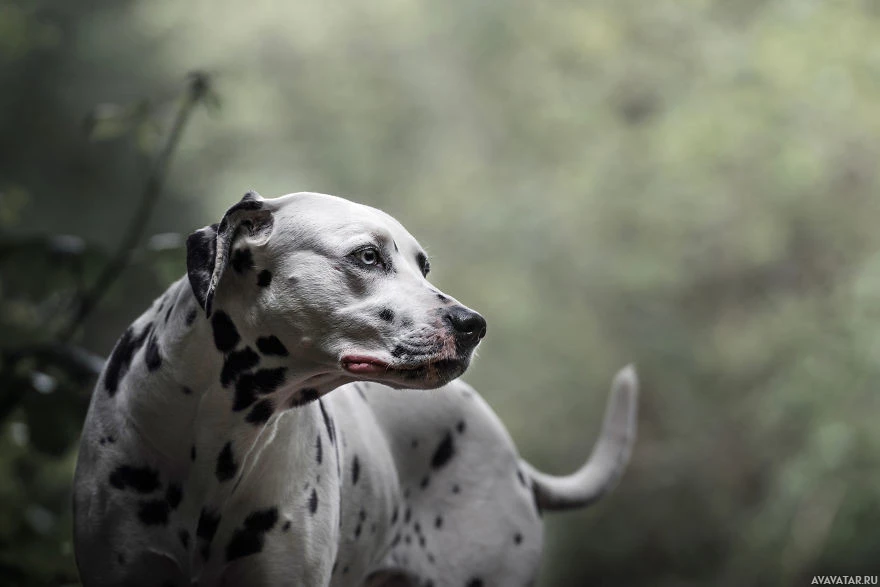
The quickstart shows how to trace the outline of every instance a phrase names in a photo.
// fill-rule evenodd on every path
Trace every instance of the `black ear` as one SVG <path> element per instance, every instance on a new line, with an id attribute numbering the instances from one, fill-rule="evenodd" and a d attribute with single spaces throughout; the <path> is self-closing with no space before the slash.
<path id="1" fill-rule="evenodd" d="M 265 200 L 257 193 L 252 191 L 245 194 L 241 201 L 227 210 L 220 223 L 205 227 L 192 233 L 187 240 L 187 274 L 196 299 L 207 315 L 211 315 L 212 305 L 215 291 L 226 268 L 232 243 L 242 228 L 251 237 L 257 236 L 268 237 L 273 225 L 272 213 L 265 205 Z"/>

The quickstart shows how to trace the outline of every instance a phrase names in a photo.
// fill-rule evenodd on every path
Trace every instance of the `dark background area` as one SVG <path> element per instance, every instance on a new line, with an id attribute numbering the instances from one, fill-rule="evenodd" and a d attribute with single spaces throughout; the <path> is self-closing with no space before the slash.
<path id="1" fill-rule="evenodd" d="M 99 363 L 128 324 L 183 271 L 182 236 L 219 218 L 249 188 L 271 197 L 302 189 L 332 193 L 382 208 L 402 221 L 431 252 L 434 283 L 487 316 L 490 332 L 466 377 L 498 412 L 525 457 L 546 471 L 569 472 L 586 458 L 596 434 L 613 372 L 635 360 L 643 383 L 639 438 L 631 466 L 614 494 L 588 511 L 547 517 L 547 545 L 541 585 L 674 586 L 805 585 L 817 574 L 880 575 L 880 395 L 880 305 L 880 176 L 880 13 L 875 2 L 761 1 L 399 2 L 344 3 L 202 0 L 0 0 L 0 585 L 76 585 L 71 542 L 70 486 L 78 436 Z M 182 106 L 193 106 L 167 173 L 154 163 Z M 121 253 L 124 267 L 83 320 L 74 317 L 109 263 Z M 137 218 L 152 171 L 167 181 L 152 215 Z M 122 246 L 134 219 L 144 234 L 131 251 Z"/>

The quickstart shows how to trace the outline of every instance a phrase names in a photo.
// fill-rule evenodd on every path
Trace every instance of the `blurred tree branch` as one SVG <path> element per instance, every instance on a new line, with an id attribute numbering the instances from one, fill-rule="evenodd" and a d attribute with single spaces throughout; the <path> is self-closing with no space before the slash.
<path id="1" fill-rule="evenodd" d="M 198 104 L 204 102 L 210 104 L 216 102 L 216 96 L 212 93 L 211 77 L 204 71 L 194 71 L 189 74 L 187 90 L 181 102 L 169 132 L 152 165 L 140 199 L 140 203 L 124 233 L 123 241 L 115 254 L 107 264 L 95 281 L 94 285 L 79 298 L 79 302 L 69 322 L 60 332 L 58 342 L 65 343 L 73 337 L 129 263 L 135 250 L 142 239 L 148 223 L 162 192 L 170 163 L 193 111 Z"/>

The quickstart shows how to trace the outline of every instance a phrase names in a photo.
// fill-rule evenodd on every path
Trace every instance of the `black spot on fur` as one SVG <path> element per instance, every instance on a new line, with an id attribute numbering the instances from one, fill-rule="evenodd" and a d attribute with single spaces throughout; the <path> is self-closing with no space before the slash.
<path id="1" fill-rule="evenodd" d="M 410 507 L 407 507 L 404 517 L 404 524 L 408 524 L 410 521 L 412 512 Z"/>
<path id="2" fill-rule="evenodd" d="M 265 534 L 275 526 L 278 520 L 278 511 L 276 507 L 266 509 L 253 512 L 244 520 L 244 527 L 236 530 L 226 548 L 226 562 L 261 552 L 264 545 Z"/>
<path id="3" fill-rule="evenodd" d="M 258 348 L 261 353 L 265 355 L 288 356 L 288 351 L 281 341 L 274 335 L 267 336 L 258 338 L 256 342 Z"/>
<path id="4" fill-rule="evenodd" d="M 316 491 L 313 487 L 308 503 L 308 507 L 311 514 L 315 514 L 317 510 L 318 504 L 318 496 Z"/>
<path id="5" fill-rule="evenodd" d="M 255 402 L 257 394 L 268 394 L 273 392 L 284 382 L 284 378 L 286 371 L 285 367 L 270 369 L 262 369 L 252 373 L 245 373 L 240 376 L 236 383 L 236 387 L 235 398 L 233 406 L 233 411 L 241 411 L 248 407 Z"/>
<path id="6" fill-rule="evenodd" d="M 123 465 L 116 468 L 109 476 L 109 483 L 117 489 L 123 490 L 129 488 L 139 493 L 147 494 L 157 490 L 160 486 L 158 470 L 145 466 L 143 467 L 135 467 L 128 465 Z"/>
<path id="7" fill-rule="evenodd" d="M 174 483 L 169 485 L 166 491 L 166 500 L 171 510 L 175 510 L 181 503 L 183 495 L 181 485 Z"/>
<path id="8" fill-rule="evenodd" d="M 434 525 L 435 528 L 438 529 L 442 528 L 443 524 L 443 520 L 442 516 L 438 515 L 435 520 Z"/>
<path id="9" fill-rule="evenodd" d="M 224 311 L 216 311 L 213 315 L 211 320 L 215 344 L 218 350 L 225 353 L 233 350 L 240 340 L 240 336 L 234 324 L 229 316 Z"/>
<path id="10" fill-rule="evenodd" d="M 242 373 L 247 371 L 258 365 L 260 360 L 259 355 L 249 347 L 246 347 L 241 350 L 229 353 L 225 358 L 220 377 L 221 383 L 224 387 L 229 385 L 233 381 Z"/>
<path id="11" fill-rule="evenodd" d="M 258 286 L 263 288 L 267 287 L 271 284 L 272 278 L 272 273 L 268 270 L 263 269 L 258 275 L 257 282 Z"/>
<path id="12" fill-rule="evenodd" d="M 528 489 L 528 485 L 524 475 L 520 469 L 517 469 L 517 476 L 520 483 L 524 488 Z"/>
<path id="13" fill-rule="evenodd" d="M 392 322 L 394 318 L 394 314 L 393 311 L 387 308 L 382 309 L 377 316 L 381 319 L 387 322 Z"/>
<path id="14" fill-rule="evenodd" d="M 409 535 L 405 535 L 405 542 L 407 545 L 411 544 L 411 536 Z"/>
<path id="15" fill-rule="evenodd" d="M 248 248 L 241 248 L 234 251 L 230 262 L 234 270 L 238 273 L 242 273 L 253 268 L 254 266 L 252 251 Z"/>
<path id="16" fill-rule="evenodd" d="M 319 433 L 316 438 L 316 460 L 319 465 L 322 463 L 323 454 L 322 447 L 322 441 L 321 436 Z"/>
<path id="17" fill-rule="evenodd" d="M 391 519 L 391 523 L 392 525 L 396 523 L 398 518 L 399 510 L 398 506 L 396 505 L 395 504 L 393 511 Z"/>
<path id="18" fill-rule="evenodd" d="M 219 525 L 221 518 L 219 514 L 204 507 L 201 511 L 197 527 L 196 534 L 199 539 L 203 541 L 201 552 L 204 559 L 207 560 L 210 556 L 210 546 Z"/>
<path id="19" fill-rule="evenodd" d="M 359 523 L 356 527 L 354 535 L 355 539 L 358 539 L 362 531 L 362 525 Z"/>
<path id="20" fill-rule="evenodd" d="M 461 420 L 457 423 L 456 428 L 457 432 L 461 434 L 462 433 L 464 433 L 466 426 L 464 421 L 462 420 Z"/>
<path id="21" fill-rule="evenodd" d="M 420 484 L 420 486 L 422 490 L 426 489 L 429 484 L 430 477 L 426 475 L 422 480 Z"/>
<path id="22" fill-rule="evenodd" d="M 456 483 L 454 486 L 453 484 L 452 491 L 455 495 L 456 494 L 460 493 L 460 488 Z"/>
<path id="23" fill-rule="evenodd" d="M 149 371 L 154 371 L 160 368 L 162 363 L 162 359 L 156 335 L 152 333 L 148 340 L 145 353 L 145 362 Z"/>
<path id="24" fill-rule="evenodd" d="M 423 276 L 427 276 L 430 270 L 430 265 L 424 253 L 420 252 L 416 254 L 416 261 L 419 268 Z"/>
<path id="25" fill-rule="evenodd" d="M 117 392 L 121 379 L 129 369 L 133 357 L 143 344 L 147 337 L 152 331 L 153 323 L 149 323 L 136 337 L 132 327 L 127 328 L 116 344 L 108 361 L 104 376 L 104 385 L 106 390 L 111 397 Z"/>
<path id="26" fill-rule="evenodd" d="M 183 393 L 186 395 L 191 395 L 192 393 L 192 389 L 186 386 L 183 386 L 181 389 L 182 393 Z"/>
<path id="27" fill-rule="evenodd" d="M 290 403 L 291 407 L 300 407 L 316 400 L 321 396 L 318 390 L 314 388 L 305 388 L 300 390 L 299 390 L 292 395 Z"/>
<path id="28" fill-rule="evenodd" d="M 189 546 L 190 538 L 189 532 L 185 529 L 180 529 L 178 535 L 179 539 L 183 547 L 188 550 Z"/>
<path id="29" fill-rule="evenodd" d="M 148 525 L 167 525 L 169 513 L 169 503 L 164 499 L 155 499 L 141 502 L 138 512 L 138 517 L 143 524 Z"/>
<path id="30" fill-rule="evenodd" d="M 291 526 L 291 521 L 287 520 L 288 521 L 285 521 L 282 527 L 282 531 L 286 532 L 289 531 L 289 530 Z"/>
<path id="31" fill-rule="evenodd" d="M 327 412 L 324 405 L 322 401 L 319 400 L 319 404 L 322 414 L 325 425 L 331 444 L 335 444 L 334 426 L 331 418 Z"/>
<path id="32" fill-rule="evenodd" d="M 477 578 L 473 578 L 467 583 L 466 587 L 483 587 L 483 582 L 481 579 Z"/>
<path id="33" fill-rule="evenodd" d="M 186 326 L 191 326 L 194 322 L 197 316 L 197 310 L 194 308 L 190 309 L 185 318 Z"/>
<path id="34" fill-rule="evenodd" d="M 446 465 L 454 454 L 454 447 L 451 433 L 447 433 L 444 438 L 438 446 L 433 455 L 431 463 L 432 468 L 437 469 L 441 468 Z"/>
<path id="35" fill-rule="evenodd" d="M 521 533 L 516 533 L 514 536 L 514 543 L 518 545 L 521 544 L 523 538 Z"/>
<path id="36" fill-rule="evenodd" d="M 438 293 L 437 292 L 437 296 L 440 301 L 444 302 L 448 301 L 448 297 L 442 294 Z"/>
<path id="37" fill-rule="evenodd" d="M 353 459 L 352 466 L 352 479 L 353 485 L 356 485 L 358 482 L 360 474 L 360 466 L 359 459 L 356 454 Z"/>
<path id="38" fill-rule="evenodd" d="M 238 464 L 235 462 L 232 450 L 232 441 L 226 443 L 218 455 L 215 470 L 215 475 L 218 481 L 223 482 L 227 481 L 233 478 L 237 472 Z"/>
<path id="39" fill-rule="evenodd" d="M 164 324 L 167 324 L 174 308 L 174 304 L 172 303 L 169 307 L 164 318 Z"/>
<path id="40" fill-rule="evenodd" d="M 246 421 L 256 425 L 265 423 L 270 418 L 274 412 L 274 402 L 269 397 L 256 403 L 246 417 Z"/>

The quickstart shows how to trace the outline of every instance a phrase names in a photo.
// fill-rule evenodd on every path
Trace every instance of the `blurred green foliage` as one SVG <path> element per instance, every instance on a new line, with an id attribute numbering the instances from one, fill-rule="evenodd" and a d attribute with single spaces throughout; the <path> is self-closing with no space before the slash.
<path id="1" fill-rule="evenodd" d="M 129 322 L 183 270 L 179 240 L 149 238 L 69 348 L 55 345 L 70 310 L 121 242 L 162 129 L 166 128 L 185 73 L 196 67 L 216 76 L 219 108 L 196 112 L 148 233 L 183 233 L 213 221 L 248 188 L 270 196 L 303 189 L 335 193 L 383 208 L 401 220 L 431 251 L 434 282 L 488 317 L 489 335 L 467 377 L 499 412 L 525 457 L 548 471 L 569 471 L 586 458 L 598 425 L 610 376 L 626 361 L 636 360 L 643 382 L 640 437 L 630 469 L 611 498 L 585 512 L 550 518 L 542 585 L 804 585 L 816 574 L 880 574 L 880 398 L 879 394 L 880 198 L 880 10 L 869 0 L 707 0 L 411 3 L 392 0 L 365 3 L 99 0 L 0 0 L 0 344 L 0 583 L 25 586 L 75 583 L 70 541 L 69 487 L 77 434 L 93 382 L 89 369 Z"/>

